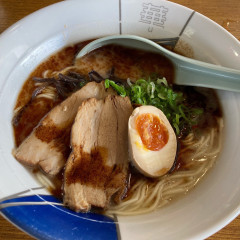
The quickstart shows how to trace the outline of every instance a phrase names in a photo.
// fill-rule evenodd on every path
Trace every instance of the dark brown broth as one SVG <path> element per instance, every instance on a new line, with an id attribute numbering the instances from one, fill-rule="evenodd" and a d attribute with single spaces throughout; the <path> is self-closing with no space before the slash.
<path id="1" fill-rule="evenodd" d="M 126 79 L 131 76 L 131 80 L 147 77 L 153 73 L 167 78 L 168 82 L 173 83 L 174 77 L 174 69 L 172 63 L 167 59 L 162 56 L 155 54 L 138 50 L 130 49 L 113 45 L 100 48 L 91 53 L 82 60 L 78 60 L 77 64 L 82 66 L 82 73 L 86 75 L 90 70 L 95 70 L 104 75 L 114 66 L 116 76 L 122 79 Z M 84 42 L 63 49 L 50 57 L 42 63 L 32 72 L 20 91 L 16 104 L 16 108 L 20 106 L 26 106 L 17 122 L 13 125 L 15 141 L 17 147 L 27 137 L 45 114 L 52 108 L 60 102 L 60 100 L 46 100 L 36 98 L 31 102 L 31 96 L 36 87 L 34 86 L 33 77 L 42 77 L 42 73 L 46 70 L 58 71 L 74 64 L 75 54 L 88 42 Z M 200 131 L 208 128 L 217 126 L 216 118 L 222 116 L 222 112 L 220 106 L 217 96 L 213 90 L 188 87 L 173 86 L 178 90 L 180 90 L 192 98 L 190 105 L 203 108 L 205 112 L 198 126 L 196 126 Z M 53 195 L 61 199 L 62 195 L 61 183 L 63 180 L 63 174 L 62 172 L 53 180 L 57 189 L 50 189 Z M 130 188 L 140 178 L 145 178 L 150 182 L 157 181 L 146 178 L 131 167 L 130 170 Z M 184 156 L 177 156 L 175 171 L 185 168 L 184 163 Z M 106 57 L 104 66 L 98 63 L 98 58 L 100 54 Z M 181 149 L 181 140 L 179 140 L 179 145 Z M 127 193 L 128 198 L 131 194 Z M 91 62 L 95 64 L 90 65 Z"/>
<path id="2" fill-rule="evenodd" d="M 76 65 L 80 67 L 82 73 L 86 74 L 92 70 L 94 70 L 101 74 L 102 76 L 107 77 L 106 73 L 113 68 L 115 69 L 115 76 L 121 79 L 125 79 L 129 78 L 133 81 L 142 78 L 149 78 L 150 75 L 154 73 L 159 76 L 166 77 L 170 83 L 173 82 L 174 74 L 174 67 L 171 61 L 162 55 L 124 47 L 117 45 L 109 45 L 97 49 L 93 51 L 81 58 L 76 61 Z"/>
<path id="3" fill-rule="evenodd" d="M 47 113 L 55 106 L 59 103 L 59 100 L 40 99 L 36 98 L 32 101 L 31 98 L 32 94 L 36 88 L 34 84 L 33 77 L 42 77 L 43 72 L 47 70 L 59 71 L 73 64 L 76 53 L 84 46 L 90 41 L 87 41 L 82 43 L 71 46 L 65 48 L 53 55 L 43 62 L 31 73 L 26 81 L 23 86 L 20 92 L 16 102 L 15 109 L 19 107 L 25 106 L 20 117 L 13 125 L 15 142 L 16 146 L 19 146 L 24 139 L 31 133 L 33 129 L 39 122 L 43 116 Z"/>

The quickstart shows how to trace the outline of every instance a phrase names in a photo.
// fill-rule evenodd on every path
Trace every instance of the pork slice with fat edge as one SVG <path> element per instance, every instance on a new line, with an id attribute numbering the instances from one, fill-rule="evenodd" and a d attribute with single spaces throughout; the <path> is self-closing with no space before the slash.
<path id="1" fill-rule="evenodd" d="M 126 181 L 128 173 L 128 119 L 132 112 L 132 108 L 131 103 L 128 97 L 113 96 L 109 96 L 102 100 L 90 99 L 84 102 L 79 108 L 71 133 L 71 141 L 72 151 L 66 164 L 64 175 L 64 203 L 76 211 L 89 211 L 92 205 L 103 208 L 107 207 L 111 198 L 114 194 L 116 201 L 119 201 L 123 195 L 126 187 Z"/>

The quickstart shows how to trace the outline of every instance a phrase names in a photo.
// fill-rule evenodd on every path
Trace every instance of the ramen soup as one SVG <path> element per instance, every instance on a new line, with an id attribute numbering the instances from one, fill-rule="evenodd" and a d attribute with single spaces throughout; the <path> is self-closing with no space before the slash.
<path id="1" fill-rule="evenodd" d="M 76 54 L 88 42 L 84 42 L 63 49 L 47 59 L 34 70 L 24 84 L 18 96 L 12 121 L 16 146 L 13 152 L 16 159 L 23 164 L 29 167 L 40 182 L 54 195 L 62 200 L 64 205 L 76 211 L 88 212 L 98 209 L 103 210 L 107 214 L 132 215 L 148 213 L 161 207 L 192 189 L 214 164 L 221 148 L 222 114 L 217 96 L 213 90 L 205 88 L 174 86 L 174 67 L 169 60 L 158 54 L 131 49 L 115 45 L 109 45 L 100 48 L 75 61 Z"/>

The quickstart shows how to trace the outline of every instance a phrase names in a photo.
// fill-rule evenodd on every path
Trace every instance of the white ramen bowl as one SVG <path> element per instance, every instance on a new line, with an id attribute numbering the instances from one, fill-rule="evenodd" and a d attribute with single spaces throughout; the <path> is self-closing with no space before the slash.
<path id="1" fill-rule="evenodd" d="M 160 38 L 171 38 L 177 41 L 176 47 L 184 53 L 197 59 L 233 68 L 240 69 L 240 43 L 234 37 L 221 27 L 206 17 L 185 7 L 164 0 L 82 0 L 80 1 L 67 1 L 52 5 L 28 16 L 12 26 L 0 36 L 0 107 L 1 111 L 0 130 L 0 211 L 9 221 L 36 238 L 43 239 L 119 239 L 169 239 L 203 239 L 213 234 L 222 228 L 235 218 L 240 212 L 240 179 L 239 175 L 240 163 L 240 150 L 239 146 L 240 138 L 240 94 L 230 92 L 218 91 L 224 114 L 224 138 L 222 152 L 215 165 L 197 186 L 184 197 L 155 212 L 139 216 L 127 217 L 118 216 L 114 219 L 94 214 L 78 214 L 66 209 L 40 185 L 27 169 L 15 160 L 11 153 L 14 146 L 13 133 L 11 123 L 14 105 L 18 94 L 24 82 L 30 73 L 45 59 L 53 53 L 70 44 L 86 40 L 113 34 L 134 34 L 153 39 Z"/>

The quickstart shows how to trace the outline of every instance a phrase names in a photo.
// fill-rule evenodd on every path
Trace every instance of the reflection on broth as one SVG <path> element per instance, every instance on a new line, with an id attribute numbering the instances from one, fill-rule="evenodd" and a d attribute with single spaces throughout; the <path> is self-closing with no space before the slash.
<path id="1" fill-rule="evenodd" d="M 111 45 L 97 49 L 75 62 L 74 56 L 87 42 L 83 42 L 63 49 L 47 59 L 32 72 L 20 91 L 14 112 L 13 124 L 16 147 L 14 155 L 18 161 L 32 168 L 35 175 L 46 188 L 54 195 L 62 200 L 65 205 L 76 211 L 89 211 L 93 206 L 104 210 L 106 214 L 132 215 L 148 213 L 161 207 L 177 197 L 188 193 L 213 165 L 219 153 L 221 147 L 222 113 L 217 96 L 213 90 L 208 89 L 177 86 L 173 84 L 174 76 L 174 68 L 171 62 L 164 57 L 157 54 Z M 173 166 L 168 169 L 166 174 L 160 177 L 150 178 L 142 174 L 129 162 L 128 135 L 128 120 L 135 108 L 143 104 L 150 106 L 149 102 L 163 111 L 175 132 L 178 146 Z M 142 92 L 145 85 L 146 95 L 134 92 L 137 88 Z M 152 131 L 149 136 L 143 136 L 148 140 L 150 135 L 162 131 Z M 170 101 L 166 105 L 163 101 Z"/>

